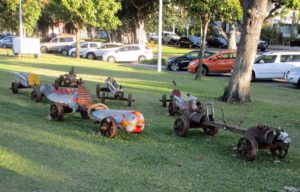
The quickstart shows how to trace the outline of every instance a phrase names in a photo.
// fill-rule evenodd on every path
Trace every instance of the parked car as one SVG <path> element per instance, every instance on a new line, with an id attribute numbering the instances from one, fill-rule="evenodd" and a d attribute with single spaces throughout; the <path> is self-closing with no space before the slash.
<path id="1" fill-rule="evenodd" d="M 171 44 L 176 44 L 180 37 L 175 33 L 166 31 L 164 31 L 162 35 L 162 44 L 166 43 Z"/>
<path id="2" fill-rule="evenodd" d="M 7 36 L 1 39 L 0 40 L 0 47 L 5 48 L 12 48 L 13 44 L 13 40 L 14 36 Z"/>
<path id="3" fill-rule="evenodd" d="M 285 78 L 288 82 L 293 84 L 299 87 L 300 89 L 300 67 L 296 67 L 294 68 L 293 68 L 289 70 L 288 71 L 286 74 Z"/>
<path id="4" fill-rule="evenodd" d="M 98 48 L 90 48 L 84 51 L 83 56 L 85 58 L 92 59 L 101 58 L 105 52 L 114 51 L 121 47 L 122 46 L 124 45 L 120 43 L 106 43 L 102 45 Z"/>
<path id="5" fill-rule="evenodd" d="M 45 53 L 51 51 L 61 52 L 61 49 L 66 46 L 71 45 L 76 42 L 76 37 L 74 36 L 58 36 L 50 40 L 50 42 L 44 42 L 40 44 L 40 48 L 42 53 Z"/>
<path id="6" fill-rule="evenodd" d="M 69 54 L 69 50 L 75 47 L 76 47 L 76 43 L 71 44 L 73 45 L 68 45 L 60 49 L 62 50 L 60 52 L 63 54 L 61 55 L 67 56 Z M 83 45 L 81 44 L 85 42 L 80 42 L 80 45 Z"/>
<path id="7" fill-rule="evenodd" d="M 196 51 L 193 51 L 181 56 L 168 59 L 167 64 L 167 68 L 170 70 L 175 71 L 182 70 L 186 70 L 188 65 L 189 65 L 189 62 L 198 58 L 199 52 L 199 51 L 194 50 Z M 205 51 L 205 55 L 204 57 L 206 58 L 216 53 L 217 52 L 209 51 Z"/>
<path id="8" fill-rule="evenodd" d="M 296 67 L 300 67 L 300 53 L 298 52 L 270 52 L 262 55 L 257 58 L 254 63 L 253 67 L 252 76 L 252 80 L 259 79 L 273 79 L 277 78 L 279 79 L 283 79 L 285 78 L 285 74 L 287 73 L 289 69 Z"/>
<path id="9" fill-rule="evenodd" d="M 205 75 L 209 73 L 229 73 L 231 70 L 236 60 L 236 56 L 237 56 L 236 50 L 226 50 L 214 54 L 204 59 L 203 58 L 202 74 Z M 197 70 L 199 62 L 199 59 L 194 59 L 196 60 L 191 61 L 188 66 L 188 71 L 191 72 L 195 73 Z"/>
<path id="10" fill-rule="evenodd" d="M 258 45 L 258 49 L 259 49 L 264 52 L 264 50 L 265 52 L 268 46 L 268 43 L 266 41 L 260 40 L 259 39 Z"/>
<path id="11" fill-rule="evenodd" d="M 179 47 L 183 47 L 196 48 L 200 48 L 200 37 L 194 36 L 189 36 L 187 37 L 182 37 L 178 40 L 177 45 L 178 43 Z"/>
<path id="12" fill-rule="evenodd" d="M 86 43 L 82 43 L 80 46 L 80 56 L 83 56 L 86 50 L 90 49 L 91 48 L 98 48 L 102 45 L 101 44 L 100 42 L 84 42 Z M 69 55 L 73 57 L 76 57 L 76 47 L 72 48 L 69 51 Z"/>
<path id="13" fill-rule="evenodd" d="M 129 62 L 138 61 L 140 62 L 147 59 L 148 60 L 152 59 L 153 58 L 153 54 L 152 50 L 148 49 L 144 46 L 140 45 L 133 44 L 129 45 L 125 45 L 114 51 L 110 51 L 103 54 L 102 60 L 114 63 L 112 62 Z"/>
<path id="14" fill-rule="evenodd" d="M 207 46 L 210 47 L 226 48 L 228 45 L 228 43 L 226 39 L 222 37 L 212 37 L 208 39 L 207 42 Z"/>
<path id="15" fill-rule="evenodd" d="M 149 41 L 153 41 L 158 42 L 158 35 L 154 33 L 149 33 L 147 36 L 147 40 Z"/>
<path id="16" fill-rule="evenodd" d="M 290 42 L 290 46 L 293 46 L 291 47 L 296 46 L 300 46 L 300 38 L 296 39 L 295 40 Z"/>

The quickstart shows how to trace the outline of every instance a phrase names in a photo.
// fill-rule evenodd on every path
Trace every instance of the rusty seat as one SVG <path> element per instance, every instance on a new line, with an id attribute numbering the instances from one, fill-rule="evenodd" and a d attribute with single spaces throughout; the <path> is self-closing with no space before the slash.
<path id="1" fill-rule="evenodd" d="M 85 86 L 81 85 L 79 85 L 78 88 L 78 104 L 81 108 L 86 109 L 87 109 L 92 105 L 94 104 L 94 101 L 93 103 L 92 98 L 90 94 L 86 88 Z"/>
<path id="2" fill-rule="evenodd" d="M 174 89 L 172 93 L 173 96 L 177 96 L 180 97 L 181 95 L 181 94 L 180 90 L 176 89 Z"/>

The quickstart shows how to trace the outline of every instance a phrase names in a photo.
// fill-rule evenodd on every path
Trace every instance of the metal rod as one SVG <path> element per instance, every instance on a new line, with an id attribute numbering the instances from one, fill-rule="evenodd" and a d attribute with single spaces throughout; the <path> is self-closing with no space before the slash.
<path id="1" fill-rule="evenodd" d="M 161 72 L 161 68 L 162 52 L 162 0 L 159 0 L 159 19 L 158 34 L 158 62 L 157 71 L 160 72 Z"/>

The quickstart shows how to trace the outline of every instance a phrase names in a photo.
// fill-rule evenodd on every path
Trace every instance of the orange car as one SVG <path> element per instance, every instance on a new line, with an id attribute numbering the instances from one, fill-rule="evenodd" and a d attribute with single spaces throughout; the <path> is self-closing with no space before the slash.
<path id="1" fill-rule="evenodd" d="M 231 70 L 236 60 L 236 56 L 237 56 L 236 50 L 226 50 L 217 53 L 207 58 L 203 59 L 203 65 L 202 74 L 206 75 L 208 73 L 229 73 Z M 196 72 L 198 67 L 199 61 L 199 59 L 194 59 L 196 60 L 191 61 L 188 66 L 188 71 L 194 73 Z"/>

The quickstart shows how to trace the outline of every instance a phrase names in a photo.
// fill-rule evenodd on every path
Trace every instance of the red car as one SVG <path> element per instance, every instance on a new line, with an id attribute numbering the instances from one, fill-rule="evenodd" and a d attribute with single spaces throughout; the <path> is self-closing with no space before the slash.
<path id="1" fill-rule="evenodd" d="M 231 70 L 236 60 L 237 53 L 236 50 L 226 50 L 217 53 L 207 58 L 203 59 L 203 65 L 202 74 L 206 75 L 208 73 L 229 73 Z M 194 59 L 196 60 L 191 61 L 188 66 L 188 71 L 194 73 L 197 71 L 198 65 L 199 63 L 199 59 Z"/>

